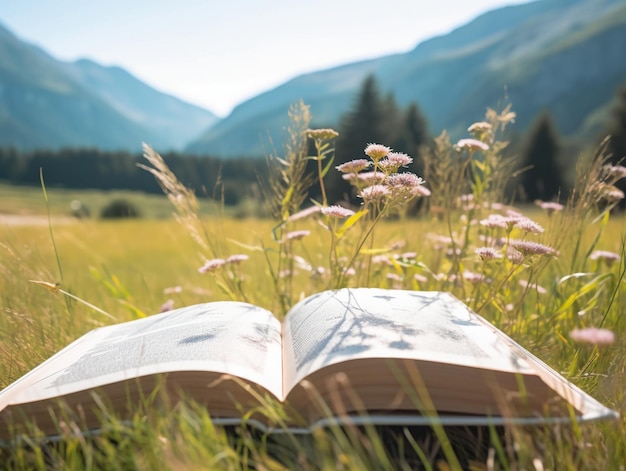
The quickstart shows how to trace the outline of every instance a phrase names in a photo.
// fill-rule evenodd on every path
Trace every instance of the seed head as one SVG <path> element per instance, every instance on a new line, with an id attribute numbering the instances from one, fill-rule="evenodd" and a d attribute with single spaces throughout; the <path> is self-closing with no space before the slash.
<path id="1" fill-rule="evenodd" d="M 331 129 L 325 128 L 327 129 L 308 129 L 305 131 L 307 136 L 310 138 L 320 140 L 329 140 L 338 137 L 339 133 Z"/>

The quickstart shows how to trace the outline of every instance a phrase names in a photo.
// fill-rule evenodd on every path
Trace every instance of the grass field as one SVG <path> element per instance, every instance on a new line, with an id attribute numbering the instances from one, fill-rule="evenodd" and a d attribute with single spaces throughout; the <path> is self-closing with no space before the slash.
<path id="1" fill-rule="evenodd" d="M 40 215 L 39 225 L 1 224 L 0 234 L 0 387 L 5 387 L 87 331 L 99 326 L 138 318 L 159 312 L 163 303 L 171 299 L 175 307 L 222 299 L 241 299 L 266 307 L 280 316 L 297 300 L 323 289 L 341 286 L 360 286 L 449 291 L 598 400 L 622 413 L 620 420 L 544 430 L 513 428 L 487 437 L 485 446 L 470 452 L 451 436 L 419 439 L 403 429 L 388 437 L 378 431 L 328 430 L 303 438 L 287 434 L 278 439 L 254 435 L 250 432 L 228 433 L 212 424 L 206 411 L 185 402 L 170 410 L 139 406 L 129 425 L 111 417 L 104 419 L 110 433 L 88 440 L 69 431 L 56 446 L 36 445 L 0 450 L 0 461 L 15 469 L 393 469 L 461 469 L 460 461 L 470 469 L 622 469 L 626 459 L 625 324 L 623 308 L 626 300 L 625 219 L 600 198 L 610 183 L 597 184 L 604 171 L 594 167 L 582 172 L 581 186 L 565 207 L 553 212 L 533 207 L 513 208 L 495 204 L 489 191 L 491 174 L 486 160 L 473 170 L 472 198 L 460 197 L 461 187 L 444 183 L 436 194 L 436 175 L 432 177 L 431 211 L 422 211 L 419 216 L 384 218 L 395 197 L 378 189 L 386 199 L 372 199 L 353 212 L 327 206 L 305 219 L 289 201 L 300 180 L 286 171 L 287 186 L 278 190 L 279 223 L 268 219 L 235 219 L 216 212 L 195 217 L 177 194 L 190 198 L 170 179 L 181 222 L 173 220 L 167 199 L 129 194 L 148 218 L 105 222 L 96 218 L 56 222 L 75 198 L 95 209 L 112 195 L 95 192 L 47 191 L 52 223 L 40 190 L 1 186 L 0 213 Z M 574 329 L 603 328 L 615 335 L 614 342 L 579 342 L 570 334 Z M 219 270 L 199 273 L 202 264 L 240 254 L 250 257 L 239 265 L 219 265 Z M 28 280 L 58 283 L 64 292 L 53 292 Z M 280 404 L 268 404 L 267 415 L 282 415 Z"/>

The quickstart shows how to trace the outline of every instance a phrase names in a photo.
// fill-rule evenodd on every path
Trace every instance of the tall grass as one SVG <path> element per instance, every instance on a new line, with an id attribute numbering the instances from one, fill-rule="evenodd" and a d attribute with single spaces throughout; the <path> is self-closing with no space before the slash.
<path id="1" fill-rule="evenodd" d="M 532 207 L 513 207 L 504 198 L 515 161 L 504 157 L 505 132 L 515 115 L 508 109 L 488 112 L 484 121 L 471 126 L 469 138 L 452 144 L 444 133 L 425 154 L 425 182 L 401 170 L 411 156 L 394 154 L 382 144 L 364 145 L 363 158 L 339 168 L 363 203 L 355 207 L 336 207 L 324 192 L 324 176 L 333 170 L 333 130 L 308 130 L 310 116 L 307 106 L 300 104 L 291 109 L 291 139 L 283 153 L 269 160 L 274 171 L 266 189 L 274 220 L 235 221 L 225 216 L 201 217 L 193 194 L 177 180 L 154 150 L 146 147 L 147 168 L 156 176 L 177 212 L 177 221 L 81 222 L 53 227 L 56 250 L 43 227 L 2 227 L 0 278 L 2 315 L 0 319 L 0 386 L 7 385 L 82 334 L 96 326 L 133 319 L 173 307 L 219 299 L 246 300 L 268 308 L 281 317 L 297 300 L 325 288 L 360 286 L 449 291 L 607 406 L 624 411 L 625 328 L 622 315 L 626 271 L 622 214 L 613 212 L 620 196 L 612 185 L 625 174 L 623 168 L 607 166 L 604 150 L 580 159 L 574 191 L 559 202 L 540 202 Z M 61 468 L 185 469 L 190 468 L 329 469 L 457 469 L 462 466 L 474 469 L 617 469 L 626 462 L 625 421 L 544 429 L 525 428 L 427 431 L 414 429 L 330 428 L 305 437 L 292 435 L 268 436 L 247 429 L 227 430 L 213 425 L 207 411 L 188 401 L 169 407 L 141 403 L 130 422 L 122 422 L 103 411 L 104 434 L 89 439 L 68 428 L 63 441 L 52 446 L 17 447 L 0 453 L 14 469 Z M 51 292 L 27 281 L 59 282 L 56 256 L 64 269 L 61 289 L 113 316 L 114 320 L 60 292 Z M 614 342 L 583 341 L 593 329 L 605 329 L 616 336 Z M 260 408 L 277 422 L 286 413 L 281 405 L 269 400 Z M 316 184 L 322 201 L 310 200 L 307 191 Z M 307 162 L 315 161 L 316 174 L 306 174 Z M 313 140 L 316 155 L 307 155 L 308 139 Z"/>

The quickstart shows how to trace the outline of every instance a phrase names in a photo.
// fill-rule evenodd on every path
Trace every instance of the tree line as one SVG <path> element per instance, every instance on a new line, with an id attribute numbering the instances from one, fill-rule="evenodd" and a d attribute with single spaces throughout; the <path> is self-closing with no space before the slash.
<path id="1" fill-rule="evenodd" d="M 125 152 L 112 152 L 89 148 L 79 149 L 41 150 L 22 152 L 12 148 L 0 148 L 0 179 L 14 184 L 36 186 L 40 185 L 40 168 L 47 186 L 75 189 L 127 189 L 151 193 L 162 193 L 151 174 L 137 166 L 144 161 L 142 155 Z M 339 136 L 336 141 L 335 165 L 363 156 L 363 150 L 367 143 L 381 143 L 412 156 L 415 161 L 408 170 L 421 176 L 420 153 L 433 143 L 428 123 L 416 102 L 404 107 L 399 106 L 392 94 L 382 95 L 374 76 L 369 76 L 363 83 L 350 110 L 341 117 L 338 127 Z M 523 170 L 512 191 L 516 199 L 530 201 L 538 199 L 550 201 L 567 192 L 567 166 L 571 157 L 564 155 L 565 141 L 559 134 L 549 112 L 543 112 L 536 120 L 523 137 L 514 138 L 511 151 L 519 156 L 519 168 Z M 228 205 L 237 205 L 243 198 L 258 197 L 257 183 L 265 178 L 268 170 L 266 160 L 259 158 L 221 159 L 214 157 L 189 156 L 177 153 L 166 153 L 163 158 L 182 183 L 195 190 L 197 195 L 221 199 Z M 613 163 L 622 162 L 626 154 L 626 84 L 619 92 L 606 133 L 611 135 L 610 147 Z M 326 186 L 329 201 L 355 201 L 348 184 L 335 172 L 328 172 Z"/>

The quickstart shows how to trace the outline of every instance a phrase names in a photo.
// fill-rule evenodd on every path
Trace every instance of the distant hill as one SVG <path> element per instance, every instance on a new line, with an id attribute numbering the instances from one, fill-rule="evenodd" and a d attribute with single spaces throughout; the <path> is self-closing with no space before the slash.
<path id="1" fill-rule="evenodd" d="M 522 130 L 545 108 L 551 111 L 561 133 L 592 135 L 603 121 L 617 87 L 626 80 L 626 4 L 621 0 L 542 0 L 491 11 L 446 35 L 423 42 L 410 52 L 388 56 L 303 75 L 241 104 L 228 116 L 187 147 L 188 152 L 225 156 L 263 155 L 268 152 L 262 145 L 269 142 L 280 143 L 289 105 L 300 98 L 310 105 L 315 125 L 337 125 L 340 116 L 349 109 L 362 82 L 368 74 L 374 74 L 384 94 L 392 91 L 400 105 L 416 101 L 429 120 L 431 131 L 437 133 L 446 128 L 454 136 L 462 136 L 470 123 L 483 117 L 487 106 L 496 107 L 506 96 L 518 114 L 516 128 Z"/>
<path id="2" fill-rule="evenodd" d="M 144 84 L 122 69 L 115 67 L 103 67 L 86 60 L 70 63 L 58 61 L 41 49 L 19 39 L 0 24 L 0 145 L 26 150 L 39 148 L 80 147 L 98 147 L 104 149 L 139 151 L 142 142 L 147 142 L 163 150 L 180 149 L 184 143 L 217 121 L 217 117 L 210 112 L 153 89 Z"/>

